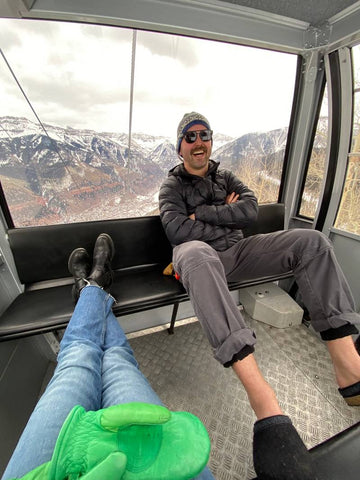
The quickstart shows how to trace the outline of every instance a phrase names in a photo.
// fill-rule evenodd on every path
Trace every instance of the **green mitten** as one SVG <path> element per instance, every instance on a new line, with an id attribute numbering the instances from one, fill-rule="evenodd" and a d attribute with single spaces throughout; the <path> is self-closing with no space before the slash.
<path id="1" fill-rule="evenodd" d="M 120 452 L 115 452 L 108 455 L 105 459 L 83 476 L 80 478 L 87 480 L 112 480 L 121 479 L 126 467 L 126 456 Z M 54 478 L 50 476 L 51 462 L 48 462 L 37 467 L 26 474 L 19 480 L 49 480 Z M 70 478 L 79 478 L 76 473 L 75 476 Z"/>
<path id="2" fill-rule="evenodd" d="M 198 418 L 187 412 L 171 412 L 163 406 L 135 402 L 110 407 L 102 410 L 86 412 L 82 406 L 74 407 L 65 421 L 58 437 L 51 462 L 45 464 L 30 472 L 23 478 L 27 480 L 72 480 L 80 477 L 86 480 L 183 480 L 192 479 L 202 471 L 208 461 L 210 450 L 210 441 L 205 428 Z"/>
<path id="3" fill-rule="evenodd" d="M 131 480 L 170 480 L 183 480 L 195 477 L 206 465 L 210 449 L 210 443 L 206 430 L 198 418 L 186 412 L 171 412 L 165 407 L 143 403 L 130 403 L 116 406 L 94 412 L 87 412 L 81 407 L 76 407 L 71 411 L 60 432 L 51 463 L 50 478 L 56 480 L 62 480 L 67 477 L 84 475 L 106 460 L 110 454 L 120 452 L 124 455 L 116 459 L 121 465 L 118 479 Z M 126 468 L 120 461 L 126 459 Z"/>

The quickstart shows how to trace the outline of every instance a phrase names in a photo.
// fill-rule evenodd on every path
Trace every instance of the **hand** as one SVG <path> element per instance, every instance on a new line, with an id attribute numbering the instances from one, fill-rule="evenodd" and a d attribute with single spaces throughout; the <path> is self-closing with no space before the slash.
<path id="1" fill-rule="evenodd" d="M 86 412 L 82 406 L 74 407 L 65 421 L 59 435 L 51 461 L 25 475 L 22 480 L 39 480 L 46 477 L 37 475 L 48 471 L 48 478 L 59 480 L 82 477 L 87 480 L 109 479 L 116 480 L 131 478 L 133 480 L 177 480 L 194 478 L 202 471 L 208 460 L 210 452 L 210 441 L 205 428 L 198 418 L 187 412 L 171 412 L 163 406 L 134 402 L 95 411 Z"/>
<path id="2" fill-rule="evenodd" d="M 227 195 L 225 202 L 225 204 L 229 204 L 234 203 L 238 200 L 239 196 L 239 194 L 235 194 L 235 192 L 230 193 L 232 194 Z"/>
<path id="3" fill-rule="evenodd" d="M 189 216 L 190 219 L 195 221 L 195 214 L 194 213 L 190 215 Z"/>

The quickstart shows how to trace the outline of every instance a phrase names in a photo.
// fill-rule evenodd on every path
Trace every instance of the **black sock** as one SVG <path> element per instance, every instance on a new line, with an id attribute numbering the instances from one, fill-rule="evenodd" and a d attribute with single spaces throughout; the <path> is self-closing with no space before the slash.
<path id="1" fill-rule="evenodd" d="M 276 415 L 255 422 L 254 428 L 253 453 L 254 467 L 259 480 L 314 480 L 317 478 L 312 468 L 312 460 L 308 451 L 288 416 L 282 415 Z"/>
<path id="2" fill-rule="evenodd" d="M 342 388 L 338 388 L 339 393 L 345 398 L 355 396 L 360 395 L 360 381 L 359 381 L 347 387 Z"/>

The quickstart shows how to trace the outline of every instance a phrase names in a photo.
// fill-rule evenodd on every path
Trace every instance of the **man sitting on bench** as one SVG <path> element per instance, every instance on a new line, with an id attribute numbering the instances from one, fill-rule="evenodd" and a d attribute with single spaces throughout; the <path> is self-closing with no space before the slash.
<path id="1" fill-rule="evenodd" d="M 165 408 L 139 369 L 131 348 L 122 329 L 112 311 L 114 299 L 106 290 L 110 288 L 113 276 L 111 266 L 115 248 L 110 235 L 102 234 L 96 239 L 92 264 L 85 248 L 76 248 L 69 257 L 68 266 L 74 278 L 73 296 L 77 303 L 60 345 L 57 367 L 52 378 L 30 417 L 1 480 L 20 478 L 27 480 L 81 478 L 85 480 L 119 480 L 126 477 L 135 480 L 184 480 L 194 478 L 205 480 L 215 479 L 206 465 L 210 451 L 210 442 L 205 428 L 196 417 L 186 412 L 171 412 Z M 288 417 L 279 414 L 254 423 L 254 464 L 259 480 L 311 480 L 316 478 L 312 472 L 310 455 Z"/>
<path id="2" fill-rule="evenodd" d="M 319 231 L 308 229 L 296 229 L 243 238 L 242 229 L 255 220 L 257 215 L 257 201 L 254 193 L 229 171 L 220 169 L 219 164 L 210 159 L 212 147 L 212 132 L 209 121 L 200 113 L 192 112 L 184 115 L 177 129 L 177 151 L 182 162 L 172 169 L 161 186 L 159 198 L 160 216 L 167 236 L 173 247 L 173 262 L 174 270 L 186 289 L 196 314 L 214 350 L 214 357 L 226 367 L 232 367 L 247 391 L 250 403 L 258 419 L 282 413 L 275 394 L 258 369 L 253 353 L 256 340 L 253 331 L 247 327 L 241 314 L 228 289 L 227 282 L 245 280 L 252 277 L 286 273 L 292 270 L 304 302 L 309 312 L 314 328 L 326 342 L 334 367 L 340 393 L 349 405 L 360 405 L 360 358 L 355 348 L 351 335 L 359 332 L 353 323 L 359 320 L 359 314 L 355 313 L 351 292 L 328 239 Z"/>

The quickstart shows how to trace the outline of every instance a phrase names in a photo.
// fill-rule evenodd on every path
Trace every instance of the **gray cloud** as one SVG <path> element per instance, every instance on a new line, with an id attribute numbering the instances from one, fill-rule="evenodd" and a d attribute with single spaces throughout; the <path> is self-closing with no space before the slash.
<path id="1" fill-rule="evenodd" d="M 59 31 L 59 23 L 53 22 L 20 19 L 0 19 L 0 47 L 4 50 L 9 50 L 15 47 L 21 47 L 27 34 L 31 34 L 33 36 L 39 36 L 45 38 L 49 38 L 53 36 L 56 36 Z"/>
<path id="2" fill-rule="evenodd" d="M 175 58 L 184 65 L 190 67 L 195 66 L 198 62 L 198 58 L 191 39 L 175 35 L 164 34 L 148 32 L 138 32 L 138 43 L 148 49 L 154 54 L 171 58 L 171 59 Z"/>
<path id="3" fill-rule="evenodd" d="M 19 34 L 6 28 L 1 28 L 0 33 L 0 48 L 5 52 L 9 50 L 13 47 L 18 47 L 22 45 L 22 41 Z"/>
<path id="4" fill-rule="evenodd" d="M 101 38 L 109 40 L 113 42 L 122 42 L 122 43 L 126 42 L 128 43 L 132 41 L 132 29 L 128 29 L 117 27 L 103 27 L 88 25 L 82 24 L 84 25 L 80 25 L 80 30 L 86 35 L 90 37 Z"/>
<path id="5" fill-rule="evenodd" d="M 176 99 L 175 99 L 173 94 L 160 92 L 159 93 L 154 101 L 154 96 L 152 92 L 145 91 L 137 89 L 139 90 L 136 90 L 134 99 L 135 103 L 146 104 L 153 104 L 155 101 L 156 105 L 160 103 L 166 105 L 172 104 L 175 105 L 185 105 L 189 102 L 189 98 L 186 94 L 186 91 L 183 95 L 181 92 L 177 92 Z"/>
<path id="6" fill-rule="evenodd" d="M 78 82 L 72 85 L 60 78 L 56 80 L 39 77 L 37 78 L 30 78 L 25 76 L 21 80 L 22 85 L 31 102 L 42 103 L 47 103 L 58 104 L 61 108 L 63 107 L 78 111 L 92 108 L 96 105 L 103 105 L 127 101 L 129 100 L 129 90 L 117 88 L 113 90 L 106 90 L 93 84 L 87 84 Z"/>

